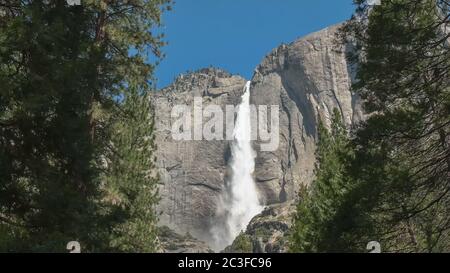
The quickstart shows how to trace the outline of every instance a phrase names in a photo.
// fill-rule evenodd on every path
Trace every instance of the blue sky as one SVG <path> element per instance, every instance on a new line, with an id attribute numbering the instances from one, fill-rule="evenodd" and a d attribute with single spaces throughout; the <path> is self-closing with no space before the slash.
<path id="1" fill-rule="evenodd" d="M 266 54 L 282 43 L 289 43 L 302 36 L 348 19 L 354 10 L 351 0 L 177 0 L 172 11 L 165 14 L 163 19 L 164 25 L 162 29 L 169 45 L 163 48 L 166 56 L 157 68 L 156 74 L 158 88 L 164 87 L 171 83 L 176 76 L 189 70 L 194 70 L 211 66 L 222 68 L 234 74 L 239 74 L 248 79 L 252 76 L 253 70 Z"/>

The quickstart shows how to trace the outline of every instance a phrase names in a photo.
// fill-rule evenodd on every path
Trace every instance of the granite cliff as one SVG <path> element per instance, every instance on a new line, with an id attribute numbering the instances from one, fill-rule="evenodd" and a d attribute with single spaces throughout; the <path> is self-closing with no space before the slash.
<path id="1" fill-rule="evenodd" d="M 363 116 L 358 98 L 350 91 L 352 70 L 345 57 L 348 46 L 338 43 L 335 35 L 339 26 L 333 26 L 309 35 L 290 44 L 280 46 L 267 55 L 257 67 L 251 80 L 251 105 L 279 105 L 280 140 L 277 151 L 266 152 L 260 151 L 260 141 L 253 141 L 257 155 L 254 175 L 260 197 L 269 210 L 258 216 L 250 223 L 248 233 L 254 237 L 256 227 L 270 226 L 277 232 L 275 236 L 266 236 L 264 245 L 254 246 L 259 251 L 283 251 L 284 246 L 275 244 L 269 240 L 280 240 L 288 224 L 289 219 L 286 211 L 291 211 L 292 203 L 301 184 L 308 184 L 313 180 L 318 119 L 322 119 L 326 124 L 334 108 L 338 109 L 349 127 L 361 120 Z M 208 68 L 177 77 L 173 84 L 155 94 L 153 101 L 156 108 L 156 141 L 158 148 L 157 163 L 161 177 L 160 193 L 162 198 L 159 209 L 161 213 L 160 222 L 181 234 L 188 233 L 200 240 L 211 243 L 210 227 L 215 220 L 217 201 L 229 175 L 230 145 L 229 141 L 174 141 L 171 135 L 171 109 L 176 105 L 192 105 L 195 97 L 201 97 L 203 107 L 213 104 L 222 106 L 239 103 L 246 80 L 239 76 L 230 74 L 220 69 Z M 276 216 L 277 212 L 282 212 L 282 221 Z M 262 240 L 253 238 L 254 243 Z M 264 220 L 265 216 L 270 217 L 269 221 Z"/>

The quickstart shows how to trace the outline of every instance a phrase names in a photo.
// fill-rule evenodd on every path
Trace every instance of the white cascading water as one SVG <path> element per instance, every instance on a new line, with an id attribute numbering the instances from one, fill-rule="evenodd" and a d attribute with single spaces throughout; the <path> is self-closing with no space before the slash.
<path id="1" fill-rule="evenodd" d="M 237 116 L 233 133 L 234 139 L 231 149 L 232 156 L 231 165 L 232 175 L 220 204 L 218 214 L 222 216 L 224 222 L 217 224 L 212 230 L 215 240 L 215 247 L 217 250 L 222 249 L 226 246 L 231 244 L 236 237 L 241 231 L 245 231 L 246 227 L 252 218 L 263 210 L 263 206 L 260 204 L 256 187 L 253 177 L 255 162 L 255 152 L 252 147 L 251 140 L 251 134 L 250 87 L 250 81 L 245 84 L 244 93 L 241 98 L 242 100 L 237 110 Z"/>

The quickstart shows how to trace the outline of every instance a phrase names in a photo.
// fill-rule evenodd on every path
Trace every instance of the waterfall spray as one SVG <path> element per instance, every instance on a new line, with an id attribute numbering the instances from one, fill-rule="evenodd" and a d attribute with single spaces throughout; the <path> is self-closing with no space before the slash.
<path id="1" fill-rule="evenodd" d="M 234 139 L 231 149 L 232 155 L 231 166 L 232 174 L 230 180 L 219 204 L 218 215 L 222 217 L 224 222 L 219 223 L 213 227 L 212 232 L 215 239 L 215 248 L 219 249 L 231 244 L 234 239 L 248 224 L 253 217 L 261 212 L 263 208 L 259 201 L 256 186 L 254 182 L 253 175 L 255 164 L 255 153 L 252 147 L 251 140 L 251 134 L 250 87 L 250 81 L 245 84 L 244 94 L 241 96 L 242 101 L 238 107 L 237 116 L 233 133 Z"/>

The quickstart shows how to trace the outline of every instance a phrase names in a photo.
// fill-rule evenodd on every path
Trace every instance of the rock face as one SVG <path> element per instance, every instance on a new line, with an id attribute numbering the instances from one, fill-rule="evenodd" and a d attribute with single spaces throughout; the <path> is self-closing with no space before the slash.
<path id="1" fill-rule="evenodd" d="M 197 238 L 207 242 L 211 240 L 209 230 L 215 213 L 218 197 L 226 180 L 228 162 L 230 155 L 229 142 L 220 140 L 204 141 L 193 140 L 189 141 L 177 141 L 173 139 L 171 130 L 173 123 L 171 116 L 171 111 L 175 105 L 185 105 L 190 107 L 193 115 L 194 98 L 201 98 L 204 109 L 209 105 L 221 105 L 225 113 L 225 105 L 235 105 L 239 103 L 239 99 L 246 81 L 241 77 L 232 75 L 219 69 L 208 68 L 187 75 L 179 76 L 172 85 L 155 94 L 153 100 L 156 110 L 156 126 L 157 164 L 161 178 L 160 194 L 162 199 L 159 208 L 162 213 L 160 217 L 160 224 L 168 226 L 180 234 L 188 232 Z"/>
<path id="2" fill-rule="evenodd" d="M 351 93 L 351 70 L 346 59 L 346 46 L 339 44 L 336 35 L 339 25 L 320 31 L 298 40 L 289 45 L 282 45 L 270 53 L 256 69 L 252 81 L 251 103 L 257 105 L 279 105 L 280 111 L 280 138 L 279 149 L 274 152 L 259 152 L 256 161 L 255 176 L 260 188 L 266 204 L 281 203 L 294 199 L 301 184 L 308 184 L 312 181 L 315 161 L 315 153 L 317 134 L 317 127 L 319 118 L 327 125 L 335 107 L 339 110 L 347 126 L 357 123 L 363 116 L 358 98 Z M 257 147 L 261 143 L 255 142 Z"/>
<path id="3" fill-rule="evenodd" d="M 339 26 L 333 26 L 298 40 L 288 45 L 283 45 L 272 51 L 255 70 L 251 87 L 251 104 L 260 105 L 278 105 L 279 109 L 280 139 L 277 151 L 267 152 L 260 151 L 261 141 L 255 141 L 254 145 L 257 152 L 255 176 L 260 197 L 266 206 L 278 204 L 283 206 L 295 199 L 300 184 L 309 184 L 313 178 L 318 119 L 322 119 L 327 124 L 334 108 L 339 110 L 348 126 L 358 122 L 363 117 L 358 98 L 350 92 L 351 72 L 345 57 L 347 47 L 336 42 L 335 34 Z M 230 157 L 230 141 L 174 141 L 171 132 L 172 122 L 171 111 L 175 105 L 193 105 L 194 97 L 201 97 L 204 108 L 210 104 L 220 105 L 225 112 L 225 105 L 238 105 L 246 81 L 241 77 L 231 75 L 223 70 L 209 68 L 178 77 L 172 85 L 155 94 L 153 101 L 156 108 L 156 142 L 158 147 L 157 162 L 161 176 L 160 192 L 162 199 L 160 204 L 161 224 L 169 226 L 177 232 L 183 234 L 188 232 L 197 238 L 206 242 L 211 242 L 210 226 L 214 218 L 219 197 L 228 176 L 228 165 Z"/>

